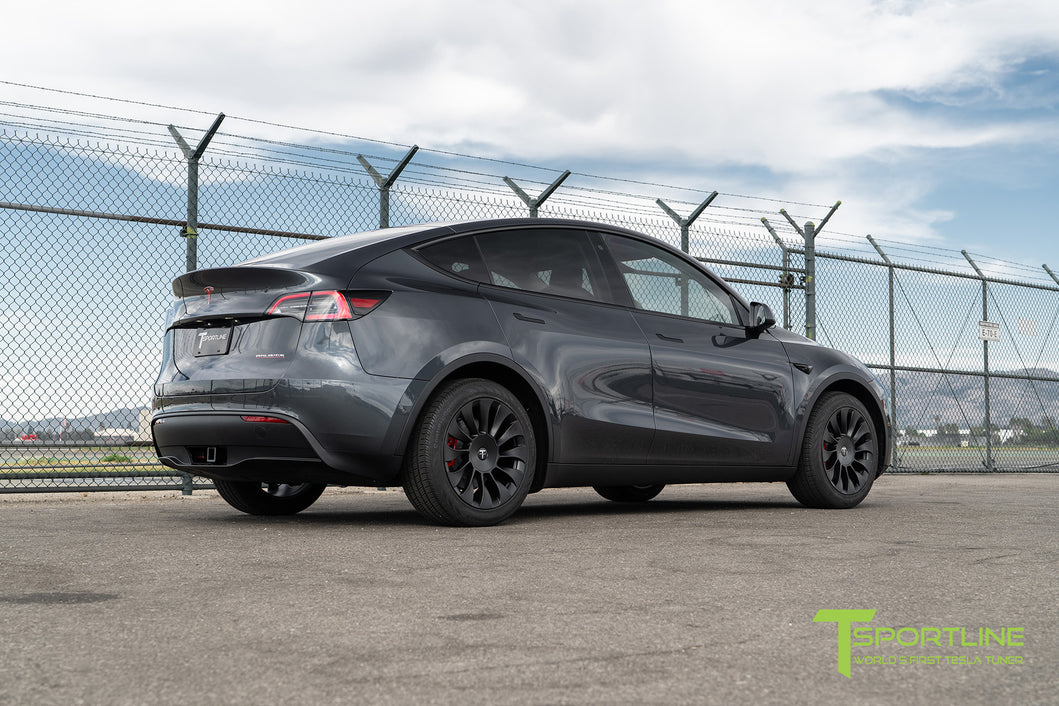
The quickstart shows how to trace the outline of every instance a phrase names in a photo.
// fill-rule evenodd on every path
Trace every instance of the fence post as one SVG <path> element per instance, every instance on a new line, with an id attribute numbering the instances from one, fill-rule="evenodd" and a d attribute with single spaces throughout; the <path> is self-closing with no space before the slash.
<path id="1" fill-rule="evenodd" d="M 889 278 L 889 330 L 890 338 L 889 342 L 890 364 L 891 412 L 891 418 L 895 434 L 899 429 L 897 416 L 896 395 L 895 314 L 895 270 L 892 262 L 871 235 L 867 235 L 867 239 L 883 259 L 887 266 Z"/>
<path id="2" fill-rule="evenodd" d="M 689 239 L 689 228 L 701 214 L 712 202 L 718 195 L 718 191 L 713 191 L 687 218 L 683 218 L 664 202 L 660 199 L 656 199 L 656 204 L 674 220 L 680 228 L 681 232 L 681 250 L 686 253 L 689 253 L 690 244 Z"/>
<path id="3" fill-rule="evenodd" d="M 543 204 L 562 183 L 570 176 L 571 172 L 567 169 L 536 198 L 532 198 L 511 179 L 505 176 L 503 180 L 524 202 L 529 207 L 529 217 L 534 218 L 538 217 L 539 206 Z"/>
<path id="4" fill-rule="evenodd" d="M 816 282 L 815 269 L 816 265 L 815 248 L 815 239 L 840 205 L 842 201 L 837 201 L 817 228 L 811 221 L 806 223 L 804 229 L 800 228 L 786 211 L 780 208 L 780 212 L 803 238 L 805 242 L 805 265 L 806 337 L 816 340 Z"/>
<path id="5" fill-rule="evenodd" d="M 1043 269 L 1047 272 L 1056 283 L 1059 284 L 1059 278 L 1046 264 L 1042 265 Z"/>
<path id="6" fill-rule="evenodd" d="M 989 359 L 989 341 L 983 338 L 983 359 L 984 381 L 985 409 L 986 463 L 986 467 L 991 473 L 994 469 L 992 453 L 991 430 L 990 382 Z M 964 249 L 961 252 L 981 279 L 982 289 L 982 321 L 988 321 L 988 286 L 984 274 Z"/>
<path id="7" fill-rule="evenodd" d="M 187 161 L 188 184 L 187 191 L 187 222 L 180 234 L 186 239 L 186 272 L 198 269 L 197 254 L 198 220 L 198 182 L 199 160 L 217 131 L 225 116 L 221 112 L 193 150 L 174 125 L 170 124 L 168 130 L 182 151 Z M 189 496 L 193 494 L 193 478 L 191 474 L 180 472 L 179 476 L 182 481 L 182 495 Z"/>
<path id="8" fill-rule="evenodd" d="M 379 189 L 380 199 L 380 210 L 379 229 L 389 228 L 389 201 L 390 189 L 419 148 L 414 144 L 385 179 L 362 155 L 357 154 L 357 160 L 373 179 Z"/>
<path id="9" fill-rule="evenodd" d="M 681 234 L 681 250 L 685 253 L 689 253 L 690 247 L 690 226 L 712 202 L 718 195 L 718 191 L 713 191 L 687 218 L 683 218 L 664 202 L 660 199 L 656 199 L 656 204 L 665 212 L 679 225 Z M 689 312 L 689 283 L 682 276 L 680 280 L 681 292 L 681 312 L 686 317 Z"/>
<path id="10" fill-rule="evenodd" d="M 794 281 L 793 275 L 789 272 L 790 264 L 790 251 L 771 225 L 765 217 L 761 217 L 761 221 L 772 236 L 782 252 L 782 265 L 783 269 L 780 281 L 783 293 L 783 328 L 790 331 L 790 291 Z"/>
<path id="11" fill-rule="evenodd" d="M 186 271 L 190 272 L 198 268 L 197 257 L 198 215 L 198 174 L 199 160 L 225 117 L 224 113 L 220 113 L 211 126 L 200 140 L 196 147 L 193 151 L 174 125 L 170 124 L 167 128 L 187 159 L 188 180 L 187 201 L 187 222 L 181 234 L 186 240 Z"/>

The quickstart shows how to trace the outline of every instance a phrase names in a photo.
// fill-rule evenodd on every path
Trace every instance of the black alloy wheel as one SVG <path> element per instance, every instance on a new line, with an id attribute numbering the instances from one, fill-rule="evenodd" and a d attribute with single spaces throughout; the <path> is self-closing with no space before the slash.
<path id="1" fill-rule="evenodd" d="M 214 485 L 221 497 L 233 507 L 248 514 L 269 516 L 295 514 L 307 508 L 317 500 L 326 488 L 326 484 L 305 483 L 295 484 L 215 480 Z"/>
<path id="2" fill-rule="evenodd" d="M 476 398 L 462 407 L 451 419 L 448 426 L 444 461 L 448 480 L 460 499 L 475 509 L 488 510 L 501 506 L 509 500 L 522 482 L 526 473 L 527 452 L 523 426 L 510 407 L 493 398 Z"/>
<path id="3" fill-rule="evenodd" d="M 819 400 L 811 415 L 807 426 L 798 469 L 788 488 L 797 500 L 807 506 L 817 508 L 849 508 L 858 505 L 868 493 L 878 471 L 878 443 L 873 422 L 863 404 L 851 395 L 844 393 L 828 393 Z"/>
<path id="4" fill-rule="evenodd" d="M 842 407 L 832 415 L 825 426 L 822 448 L 822 463 L 831 485 L 839 492 L 845 495 L 855 495 L 868 480 L 875 467 L 875 445 L 870 423 L 860 411 L 852 407 Z"/>
<path id="5" fill-rule="evenodd" d="M 429 518 L 448 525 L 478 526 L 496 524 L 514 513 L 522 503 L 532 482 L 536 461 L 536 441 L 532 422 L 525 407 L 509 390 L 491 381 L 480 379 L 455 380 L 440 390 L 424 412 L 406 458 L 404 481 L 406 494 L 416 509 Z"/>

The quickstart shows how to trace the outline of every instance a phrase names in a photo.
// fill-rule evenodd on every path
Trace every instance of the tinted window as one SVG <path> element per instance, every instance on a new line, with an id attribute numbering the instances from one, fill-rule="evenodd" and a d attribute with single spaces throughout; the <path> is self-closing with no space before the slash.
<path id="1" fill-rule="evenodd" d="M 469 236 L 446 240 L 419 249 L 418 252 L 432 264 L 450 273 L 477 281 L 488 281 L 488 275 L 473 237 Z"/>
<path id="2" fill-rule="evenodd" d="M 581 299 L 604 300 L 607 296 L 600 262 L 586 232 L 577 230 L 526 229 L 482 234 L 476 237 L 488 271 L 489 282 L 495 285 Z"/>
<path id="3" fill-rule="evenodd" d="M 719 285 L 704 274 L 679 258 L 662 249 L 634 239 L 607 234 L 603 237 L 633 298 L 635 306 L 640 309 L 737 325 L 739 320 L 731 297 Z"/>

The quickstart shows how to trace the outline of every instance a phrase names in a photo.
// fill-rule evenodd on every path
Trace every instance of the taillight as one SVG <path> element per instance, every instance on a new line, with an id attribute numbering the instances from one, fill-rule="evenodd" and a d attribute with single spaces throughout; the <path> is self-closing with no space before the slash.
<path id="1" fill-rule="evenodd" d="M 305 311 L 307 307 L 311 293 L 303 293 L 284 296 L 275 301 L 267 311 L 267 315 L 286 316 L 292 316 L 299 319 L 303 319 Z"/>
<path id="2" fill-rule="evenodd" d="M 337 291 L 313 292 L 305 312 L 303 321 L 317 321 L 348 320 L 353 318 L 349 307 L 344 296 Z"/>
<path id="3" fill-rule="evenodd" d="M 367 314 L 380 304 L 386 297 L 386 293 L 359 293 L 347 295 L 334 290 L 328 291 L 307 292 L 283 296 L 276 300 L 267 311 L 267 315 L 284 316 L 291 316 L 307 322 L 351 320 Z"/>

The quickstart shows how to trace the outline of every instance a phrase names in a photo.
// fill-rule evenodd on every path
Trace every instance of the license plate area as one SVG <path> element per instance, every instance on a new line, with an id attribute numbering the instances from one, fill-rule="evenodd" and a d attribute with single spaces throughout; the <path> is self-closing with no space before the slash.
<path id="1" fill-rule="evenodd" d="M 233 327 L 218 327 L 214 328 L 197 329 L 194 346 L 194 357 L 225 355 L 229 353 L 233 329 Z"/>

